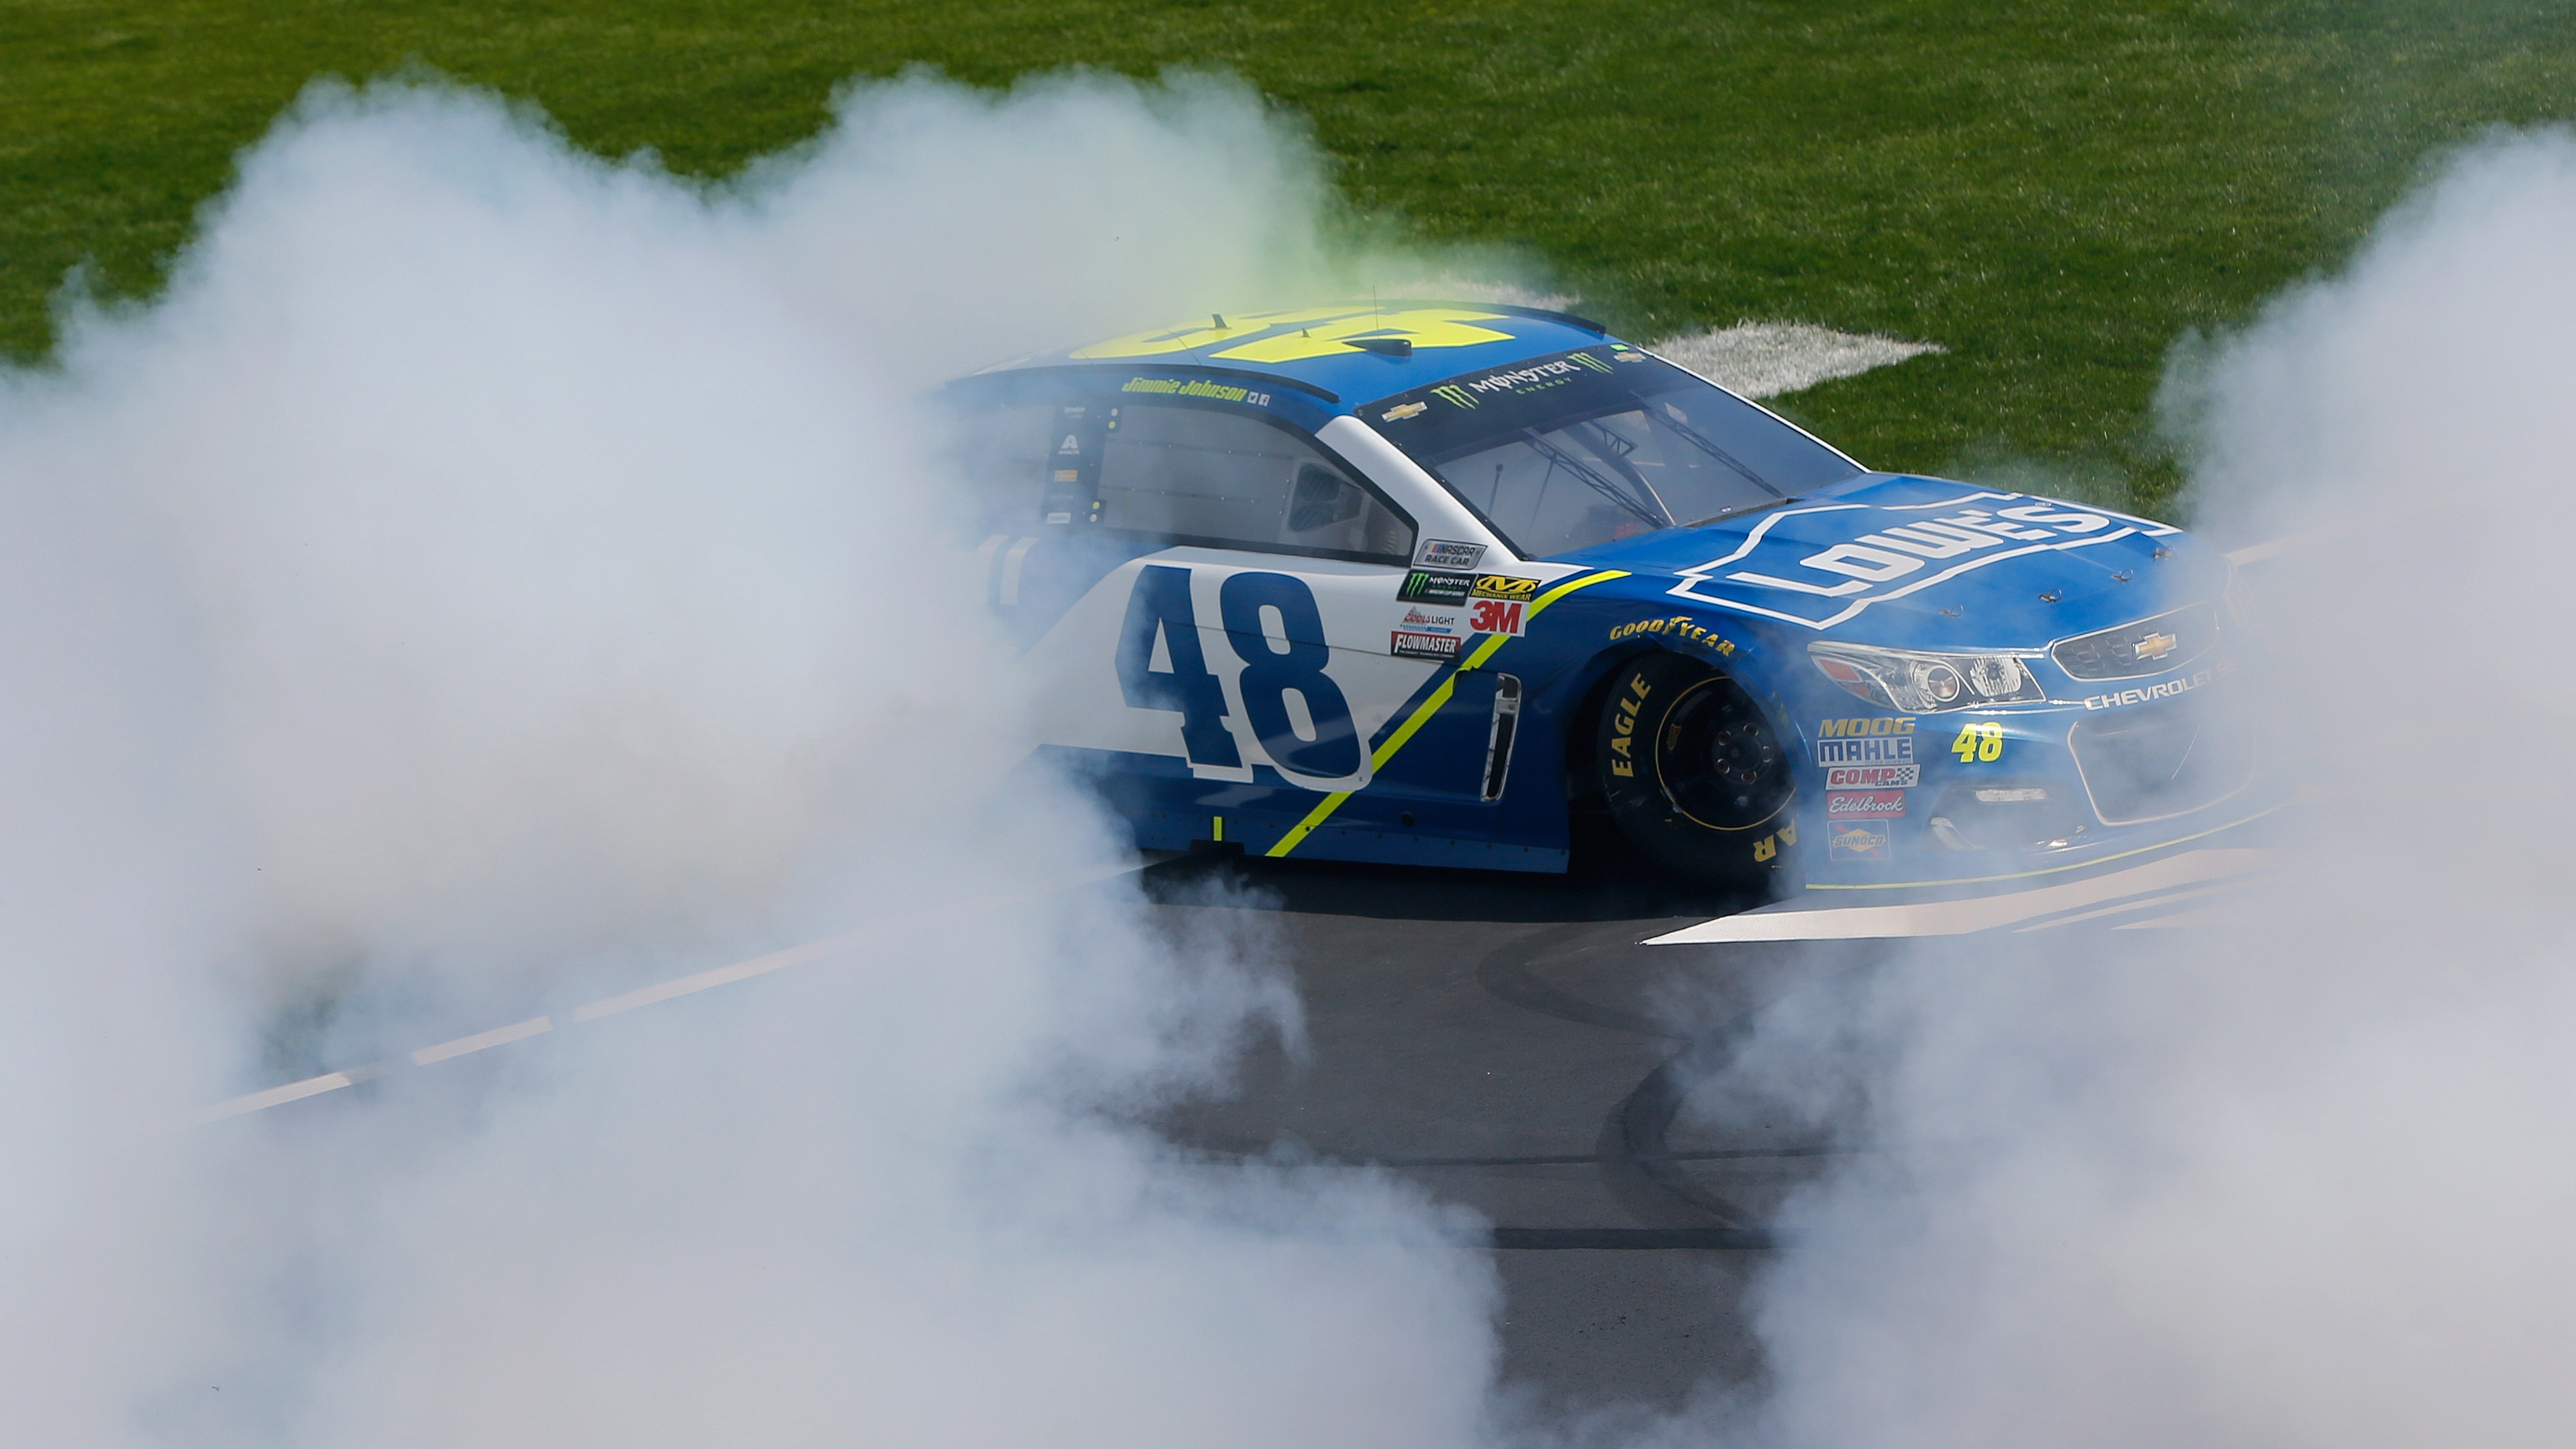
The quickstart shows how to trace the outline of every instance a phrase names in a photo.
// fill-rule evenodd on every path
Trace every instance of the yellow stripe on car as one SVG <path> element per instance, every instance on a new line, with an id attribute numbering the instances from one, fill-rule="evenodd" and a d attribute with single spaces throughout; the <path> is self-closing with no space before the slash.
<path id="1" fill-rule="evenodd" d="M 1453 697 L 1457 675 L 1479 668 L 1515 636 L 1494 633 L 1478 644 L 1416 709 L 1371 754 L 1371 773 L 1383 769 L 1401 748 Z M 1356 792 L 1344 791 L 1330 794 L 1264 854 L 1273 858 L 1286 856 Z M 1573 578 L 1541 595 L 1530 604 L 1524 620 L 1532 620 L 1556 600 L 1579 589 L 1627 576 L 1627 571 L 1609 570 Z"/>

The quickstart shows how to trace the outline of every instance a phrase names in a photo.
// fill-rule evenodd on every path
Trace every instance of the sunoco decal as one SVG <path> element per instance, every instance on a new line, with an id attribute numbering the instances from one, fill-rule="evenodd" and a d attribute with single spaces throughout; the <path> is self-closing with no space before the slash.
<path id="1" fill-rule="evenodd" d="M 1684 570 L 1669 595 L 1824 630 L 1846 622 L 1875 603 L 1905 596 L 1983 567 L 2043 551 L 2074 549 L 2141 535 L 2159 537 L 2179 532 L 2173 527 L 2104 510 L 2021 494 L 1979 491 L 1920 504 L 1835 503 L 1776 511 L 1763 517 L 1732 552 Z M 1833 514 L 1844 539 L 1825 546 L 1789 538 L 1781 524 Z"/>
<path id="2" fill-rule="evenodd" d="M 1886 829 L 1867 821 L 1838 821 L 1828 823 L 1827 832 L 1830 859 L 1834 861 L 1859 860 L 1884 861 L 1889 859 L 1890 834 Z"/>

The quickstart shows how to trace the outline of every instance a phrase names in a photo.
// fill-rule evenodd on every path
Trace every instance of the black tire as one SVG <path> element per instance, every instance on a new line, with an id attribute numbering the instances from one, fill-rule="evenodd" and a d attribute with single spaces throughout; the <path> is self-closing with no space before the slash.
<path id="1" fill-rule="evenodd" d="M 1668 870 L 1693 879 L 1732 884 L 1766 880 L 1793 863 L 1797 844 L 1792 763 L 1757 703 L 1732 679 L 1695 661 L 1665 652 L 1628 660 L 1615 680 L 1599 724 L 1596 758 L 1609 813 L 1624 837 L 1644 856 Z"/>

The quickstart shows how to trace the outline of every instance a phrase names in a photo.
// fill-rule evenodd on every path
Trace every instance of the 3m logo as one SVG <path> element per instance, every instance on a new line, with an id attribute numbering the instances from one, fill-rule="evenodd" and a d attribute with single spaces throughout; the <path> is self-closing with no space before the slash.
<path id="1" fill-rule="evenodd" d="M 1469 608 L 1469 628 L 1475 632 L 1522 636 L 1525 631 L 1525 606 L 1522 602 L 1493 599 L 1472 599 Z"/>
<path id="2" fill-rule="evenodd" d="M 1442 385 L 1431 390 L 1432 395 L 1463 409 L 1474 409 L 1477 404 L 1464 388 L 1454 385 Z"/>
<path id="3" fill-rule="evenodd" d="M 1869 717 L 1845 719 L 1828 719 L 1820 722 L 1819 735 L 1826 738 L 1846 738 L 1913 734 L 1917 721 L 1912 717 Z"/>

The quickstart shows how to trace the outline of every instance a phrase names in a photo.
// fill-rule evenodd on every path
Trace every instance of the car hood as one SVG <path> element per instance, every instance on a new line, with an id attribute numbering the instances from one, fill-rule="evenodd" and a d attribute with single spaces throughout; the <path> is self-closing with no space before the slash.
<path id="1" fill-rule="evenodd" d="M 1789 503 L 1719 523 L 1666 530 L 1566 555 L 1561 560 L 1635 574 L 1627 592 L 1766 619 L 1823 637 L 1959 648 L 2025 648 L 2220 596 L 2229 568 L 2222 555 L 2170 526 L 2088 505 L 1910 475 L 1865 474 Z"/>

